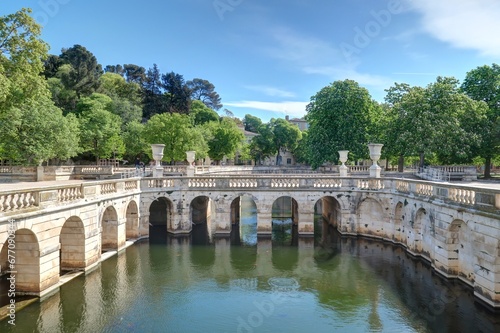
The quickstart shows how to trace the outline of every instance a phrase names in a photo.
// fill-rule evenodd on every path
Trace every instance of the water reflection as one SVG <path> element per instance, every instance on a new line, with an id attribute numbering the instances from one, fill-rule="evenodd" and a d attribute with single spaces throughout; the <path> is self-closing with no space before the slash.
<path id="1" fill-rule="evenodd" d="M 255 246 L 236 245 L 228 238 L 214 238 L 213 244 L 206 244 L 204 239 L 191 236 L 167 237 L 165 243 L 140 242 L 102 263 L 97 269 L 62 286 L 60 292 L 42 303 L 36 303 L 17 313 L 15 328 L 4 321 L 0 323 L 0 332 L 153 332 L 157 331 L 180 332 L 220 332 L 249 331 L 248 327 L 255 332 L 303 332 L 313 330 L 317 332 L 346 331 L 361 332 L 499 332 L 500 320 L 498 314 L 491 313 L 476 303 L 471 291 L 460 283 L 444 280 L 434 274 L 426 264 L 412 259 L 401 248 L 385 243 L 363 239 L 345 238 L 333 234 L 323 238 L 322 246 L 315 244 L 313 238 L 298 239 L 297 246 L 283 246 L 268 238 L 258 238 Z"/>

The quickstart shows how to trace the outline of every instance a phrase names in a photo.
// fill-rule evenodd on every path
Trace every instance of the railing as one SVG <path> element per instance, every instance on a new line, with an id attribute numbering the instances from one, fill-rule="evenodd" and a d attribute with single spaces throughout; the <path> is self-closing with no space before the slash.
<path id="1" fill-rule="evenodd" d="M 440 183 L 409 179 L 349 177 L 344 178 L 327 176 L 306 177 L 300 176 L 281 176 L 257 176 L 253 177 L 243 176 L 145 178 L 134 180 L 113 180 L 94 182 L 83 182 L 77 185 L 73 184 L 22 190 L 0 190 L 0 218 L 18 212 L 27 211 L 56 204 L 71 204 L 81 201 L 86 202 L 101 196 L 113 196 L 121 193 L 132 192 L 138 193 L 151 191 L 166 190 L 197 191 L 201 189 L 210 189 L 210 191 L 239 191 L 243 188 L 247 191 L 281 191 L 285 190 L 300 191 L 322 191 L 326 188 L 330 191 L 343 192 L 341 191 L 377 192 L 432 199 L 439 199 L 446 203 L 492 212 L 500 214 L 500 189 L 481 188 L 447 183 Z"/>
<path id="2" fill-rule="evenodd" d="M 441 182 L 448 182 L 452 180 L 457 180 L 470 181 L 477 180 L 477 171 L 475 166 L 431 166 L 427 167 L 419 168 L 415 175 L 423 179 Z"/>
<path id="3" fill-rule="evenodd" d="M 152 169 L 150 168 L 128 168 L 126 169 L 122 169 L 118 171 L 120 174 L 121 179 L 133 178 L 138 177 L 148 177 L 152 175 Z"/>

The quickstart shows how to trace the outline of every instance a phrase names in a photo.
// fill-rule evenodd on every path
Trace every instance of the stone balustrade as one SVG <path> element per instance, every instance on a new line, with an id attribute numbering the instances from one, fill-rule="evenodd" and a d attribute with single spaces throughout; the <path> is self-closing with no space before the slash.
<path id="1" fill-rule="evenodd" d="M 377 191 L 392 192 L 432 198 L 438 198 L 450 203 L 473 207 L 477 209 L 496 210 L 500 209 L 500 190 L 481 188 L 472 188 L 467 186 L 447 183 L 438 183 L 416 180 L 405 180 L 393 178 L 383 178 L 379 179 L 354 177 L 345 178 L 322 176 L 311 177 L 295 176 L 261 176 L 252 177 L 244 176 L 197 177 L 145 178 L 135 180 L 125 179 L 94 182 L 83 182 L 78 185 L 67 185 L 25 190 L 7 191 L 0 190 L 0 217 L 5 214 L 54 203 L 68 203 L 101 195 L 115 195 L 119 193 L 134 191 L 146 192 L 152 190 L 169 188 L 173 190 L 197 190 L 207 188 L 216 190 L 247 189 L 253 191 L 271 191 L 289 189 L 300 191 L 314 191 L 326 188 L 338 191 Z"/>

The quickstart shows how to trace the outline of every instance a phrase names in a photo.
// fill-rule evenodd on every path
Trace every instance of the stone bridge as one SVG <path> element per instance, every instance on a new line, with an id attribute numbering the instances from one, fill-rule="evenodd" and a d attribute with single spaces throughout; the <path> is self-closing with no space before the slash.
<path id="1" fill-rule="evenodd" d="M 300 237 L 314 234 L 314 215 L 320 206 L 323 218 L 322 229 L 334 228 L 344 235 L 367 236 L 399 244 L 413 255 L 427 260 L 437 272 L 448 278 L 456 278 L 473 287 L 475 296 L 492 307 L 500 307 L 500 189 L 397 178 L 340 177 L 311 175 L 276 175 L 248 176 L 226 176 L 139 178 L 43 186 L 33 182 L 33 188 L 0 190 L 0 261 L 2 274 L 16 274 L 16 292 L 43 296 L 57 288 L 63 271 L 74 270 L 87 271 L 95 267 L 106 257 L 125 248 L 127 242 L 147 237 L 152 233 L 190 234 L 194 224 L 206 224 L 210 236 L 228 236 L 239 219 L 241 196 L 253 200 L 257 214 L 257 234 L 263 236 L 270 235 L 272 228 L 273 204 L 285 196 L 291 201 L 292 220 Z"/>

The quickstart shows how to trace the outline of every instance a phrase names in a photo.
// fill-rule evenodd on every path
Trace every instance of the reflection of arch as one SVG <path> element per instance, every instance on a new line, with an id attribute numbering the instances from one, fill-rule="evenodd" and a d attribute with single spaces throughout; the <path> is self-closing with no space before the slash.
<path id="1" fill-rule="evenodd" d="M 166 240 L 168 227 L 172 222 L 172 217 L 173 203 L 168 199 L 164 197 L 159 197 L 150 204 L 149 211 L 149 241 L 162 240 Z"/>
<path id="2" fill-rule="evenodd" d="M 192 246 L 190 249 L 190 253 L 191 263 L 195 268 L 204 269 L 209 269 L 214 265 L 215 261 L 215 246 Z"/>
<path id="3" fill-rule="evenodd" d="M 81 219 L 75 215 L 66 220 L 61 230 L 60 237 L 60 271 L 65 271 L 85 268 L 85 232 L 84 225 Z"/>
<path id="4" fill-rule="evenodd" d="M 21 292 L 40 292 L 40 259 L 39 244 L 36 235 L 31 230 L 25 229 L 20 229 L 15 232 L 15 270 L 17 271 L 16 276 L 16 291 Z"/>
<path id="5" fill-rule="evenodd" d="M 394 216 L 394 226 L 393 241 L 398 242 L 402 242 L 401 235 L 403 226 L 402 226 L 404 207 L 402 202 L 398 202 L 396 205 Z"/>
<path id="6" fill-rule="evenodd" d="M 112 250 L 118 250 L 118 216 L 116 211 L 113 206 L 108 206 L 104 212 L 101 222 L 102 227 L 101 238 L 101 251 Z"/>
<path id="7" fill-rule="evenodd" d="M 450 267 L 450 270 L 455 273 L 459 272 L 459 278 L 464 280 L 469 283 L 473 283 L 475 279 L 474 266 L 477 260 L 474 254 L 474 245 L 473 234 L 466 223 L 461 220 L 454 220 L 451 224 L 449 230 L 449 238 L 446 243 L 449 244 L 449 251 L 448 255 L 451 263 L 456 263 L 456 266 Z"/>
<path id="8" fill-rule="evenodd" d="M 272 245 L 272 259 L 273 267 L 278 270 L 287 271 L 292 271 L 297 266 L 298 262 L 299 253 L 298 252 L 298 247 L 282 246 L 278 246 Z"/>
<path id="9" fill-rule="evenodd" d="M 139 237 L 139 224 L 138 207 L 135 201 L 130 201 L 130 202 L 127 207 L 126 214 L 126 239 L 135 238 Z"/>
<path id="10" fill-rule="evenodd" d="M 246 272 L 254 270 L 256 268 L 257 252 L 257 247 L 253 246 L 234 246 L 230 248 L 230 255 L 231 265 L 233 269 L 242 272 Z"/>
<path id="11" fill-rule="evenodd" d="M 367 198 L 360 203 L 357 211 L 358 225 L 358 232 L 369 235 L 374 234 L 381 235 L 385 233 L 383 229 L 386 217 L 383 210 L 382 206 L 379 202 L 372 198 Z"/>

